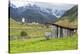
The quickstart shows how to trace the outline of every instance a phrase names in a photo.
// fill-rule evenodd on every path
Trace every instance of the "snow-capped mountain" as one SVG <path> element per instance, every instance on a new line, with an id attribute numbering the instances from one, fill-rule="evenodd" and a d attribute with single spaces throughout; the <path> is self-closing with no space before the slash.
<path id="1" fill-rule="evenodd" d="M 40 23 L 53 22 L 58 18 L 62 16 L 66 10 L 64 9 L 59 9 L 55 8 L 57 9 L 53 8 L 43 7 L 35 3 L 31 3 L 33 2 L 29 3 L 31 2 L 27 2 L 25 5 L 17 7 L 18 6 L 16 6 L 12 3 L 10 3 L 10 17 L 11 17 L 16 20 L 19 21 L 21 21 L 22 17 L 26 18 L 26 22 L 33 22 L 34 21 Z"/>
<path id="2" fill-rule="evenodd" d="M 55 15 L 56 17 L 59 17 L 62 16 L 64 12 L 65 12 L 66 10 L 60 10 L 60 9 L 58 10 L 58 8 L 56 9 L 55 8 L 48 8 L 48 7 L 46 7 L 44 5 L 43 6 L 42 5 L 40 5 L 40 3 L 37 4 L 36 2 L 11 2 L 11 4 L 14 4 L 14 6 L 16 6 L 16 8 L 23 8 L 23 9 L 27 9 L 25 7 L 27 7 L 27 8 L 29 7 L 29 8 L 32 7 L 34 9 L 36 8 L 36 9 L 41 9 L 42 11 L 49 13 L 52 11 L 52 14 Z M 24 4 L 23 4 L 24 3 Z M 42 7 L 41 7 L 42 6 Z"/>

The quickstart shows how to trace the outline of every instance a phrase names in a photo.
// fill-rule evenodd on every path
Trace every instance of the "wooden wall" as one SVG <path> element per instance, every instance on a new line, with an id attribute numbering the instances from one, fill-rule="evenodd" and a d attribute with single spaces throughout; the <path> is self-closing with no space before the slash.
<path id="1" fill-rule="evenodd" d="M 72 36 L 74 33 L 74 29 L 69 29 L 56 26 L 52 26 L 51 29 L 52 30 L 51 35 L 52 33 L 51 37 L 54 38 L 59 38 L 63 37 Z"/>

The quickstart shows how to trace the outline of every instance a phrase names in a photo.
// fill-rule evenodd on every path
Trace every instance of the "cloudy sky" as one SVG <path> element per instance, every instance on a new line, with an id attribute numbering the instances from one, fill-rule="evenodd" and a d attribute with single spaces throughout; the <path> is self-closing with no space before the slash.
<path id="1" fill-rule="evenodd" d="M 70 4 L 60 3 L 56 3 L 44 2 L 39 1 L 41 2 L 33 0 L 11 0 L 9 1 L 17 7 L 24 6 L 25 6 L 29 3 L 31 3 L 33 6 L 34 3 L 41 7 L 48 8 L 60 9 L 64 9 L 67 10 L 74 6 L 74 4 Z"/>

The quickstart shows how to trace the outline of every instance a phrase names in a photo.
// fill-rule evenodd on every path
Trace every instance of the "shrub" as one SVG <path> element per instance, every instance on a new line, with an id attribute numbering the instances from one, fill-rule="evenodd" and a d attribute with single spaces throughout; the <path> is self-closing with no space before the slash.
<path id="1" fill-rule="evenodd" d="M 21 31 L 20 35 L 23 37 L 27 36 L 27 33 L 25 31 Z"/>

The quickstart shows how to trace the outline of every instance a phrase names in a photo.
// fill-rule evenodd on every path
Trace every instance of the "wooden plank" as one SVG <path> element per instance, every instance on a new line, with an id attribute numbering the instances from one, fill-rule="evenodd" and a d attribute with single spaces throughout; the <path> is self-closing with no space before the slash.
<path id="1" fill-rule="evenodd" d="M 73 36 L 74 32 L 74 30 L 70 30 L 70 34 L 71 32 L 70 36 Z"/>
<path id="2" fill-rule="evenodd" d="M 67 37 L 67 29 L 64 29 L 63 27 L 63 37 Z"/>
<path id="3" fill-rule="evenodd" d="M 63 37 L 63 28 L 61 26 L 60 31 L 60 37 Z"/>
<path id="4" fill-rule="evenodd" d="M 58 27 L 58 38 L 60 38 L 60 27 Z"/>
<path id="5" fill-rule="evenodd" d="M 56 25 L 56 38 L 58 38 L 58 27 Z"/>
<path id="6" fill-rule="evenodd" d="M 56 38 L 57 34 L 57 27 L 56 26 L 52 26 L 52 29 L 51 27 L 52 33 L 51 31 L 52 35 L 52 38 Z"/>

